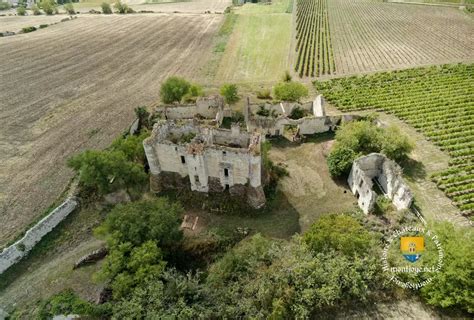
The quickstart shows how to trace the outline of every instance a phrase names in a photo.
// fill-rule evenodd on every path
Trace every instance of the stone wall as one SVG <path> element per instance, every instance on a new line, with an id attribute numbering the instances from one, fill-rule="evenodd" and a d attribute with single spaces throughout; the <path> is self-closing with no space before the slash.
<path id="1" fill-rule="evenodd" d="M 360 117 L 353 115 L 349 115 L 327 116 L 324 107 L 324 98 L 319 94 L 314 101 L 301 104 L 296 102 L 290 103 L 286 102 L 273 105 L 268 103 L 262 104 L 251 104 L 247 99 L 247 104 L 244 109 L 244 113 L 247 129 L 250 132 L 256 130 L 260 130 L 263 134 L 273 136 L 284 136 L 285 127 L 290 126 L 297 126 L 299 135 L 308 135 L 326 132 L 333 130 L 342 122 L 349 121 Z M 289 118 L 293 109 L 297 107 L 306 111 L 311 115 L 298 119 L 293 119 Z M 256 113 L 262 107 L 271 114 L 268 116 L 262 116 Z"/>
<path id="2" fill-rule="evenodd" d="M 161 106 L 157 108 L 156 112 L 162 115 L 162 118 L 169 120 L 177 120 L 186 119 L 201 118 L 214 121 L 220 125 L 226 112 L 224 110 L 224 101 L 222 97 L 218 95 L 207 97 L 199 97 L 194 104 L 168 105 Z"/>
<path id="3" fill-rule="evenodd" d="M 0 274 L 27 255 L 41 239 L 51 231 L 75 209 L 77 208 L 79 204 L 76 198 L 73 197 L 68 199 L 55 209 L 49 214 L 38 222 L 37 224 L 27 231 L 23 237 L 12 245 L 4 249 L 0 254 Z"/>
<path id="4" fill-rule="evenodd" d="M 387 197 L 392 200 L 393 205 L 399 210 L 408 209 L 411 205 L 413 201 L 413 196 L 409 188 L 402 178 L 402 169 L 394 162 L 383 155 L 376 153 L 375 153 L 356 159 L 353 164 L 348 180 L 349 186 L 358 199 L 358 205 L 366 214 L 372 211 L 376 201 L 377 195 L 373 190 L 374 178 L 378 181 L 382 190 Z"/>

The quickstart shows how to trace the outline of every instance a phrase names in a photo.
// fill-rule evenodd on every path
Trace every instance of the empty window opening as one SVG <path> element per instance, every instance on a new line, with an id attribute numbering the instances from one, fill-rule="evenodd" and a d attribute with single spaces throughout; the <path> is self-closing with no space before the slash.
<path id="1" fill-rule="evenodd" d="M 227 177 L 229 176 L 229 172 L 227 168 L 225 168 L 224 171 L 224 176 Z"/>
<path id="2" fill-rule="evenodd" d="M 363 180 L 361 180 L 359 184 L 359 187 L 362 187 L 363 183 Z"/>
<path id="3" fill-rule="evenodd" d="M 225 190 L 228 191 L 230 189 L 229 184 L 226 184 L 225 186 Z"/>
<path id="4" fill-rule="evenodd" d="M 226 156 L 227 153 L 225 152 L 227 151 L 223 151 L 223 156 Z"/>
<path id="5" fill-rule="evenodd" d="M 358 191 L 356 191 L 355 195 L 357 199 L 359 199 L 359 195 L 360 196 Z"/>
<path id="6" fill-rule="evenodd" d="M 195 178 L 195 182 L 198 183 L 199 183 L 199 176 L 196 175 Z"/>
<path id="7" fill-rule="evenodd" d="M 185 157 L 183 156 L 179 157 L 181 158 L 181 163 L 184 164 L 186 163 Z"/>

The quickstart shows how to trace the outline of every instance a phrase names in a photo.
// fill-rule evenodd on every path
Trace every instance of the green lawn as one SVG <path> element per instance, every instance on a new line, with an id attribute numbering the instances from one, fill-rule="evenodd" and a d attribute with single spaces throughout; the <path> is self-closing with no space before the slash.
<path id="1" fill-rule="evenodd" d="M 289 53 L 291 41 L 291 27 L 292 15 L 286 12 L 290 0 L 277 0 L 272 5 L 248 4 L 236 9 L 237 20 L 232 34 L 228 42 L 217 72 L 217 82 L 250 82 L 277 81 L 285 71 L 289 69 Z"/>

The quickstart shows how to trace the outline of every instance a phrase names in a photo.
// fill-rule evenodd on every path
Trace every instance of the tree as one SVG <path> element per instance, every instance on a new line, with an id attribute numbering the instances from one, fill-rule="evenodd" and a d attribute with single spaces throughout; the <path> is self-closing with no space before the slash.
<path id="1" fill-rule="evenodd" d="M 115 10 L 116 8 L 116 13 L 122 14 L 133 13 L 134 11 L 126 4 L 121 2 L 121 0 L 117 0 L 114 5 Z"/>
<path id="2" fill-rule="evenodd" d="M 113 13 L 111 7 L 109 3 L 105 2 L 104 1 L 101 5 L 101 7 L 103 14 L 111 14 Z"/>
<path id="3" fill-rule="evenodd" d="M 237 85 L 233 84 L 225 84 L 221 87 L 220 92 L 222 96 L 223 96 L 226 103 L 231 105 L 235 103 L 239 100 L 238 91 Z"/>
<path id="4" fill-rule="evenodd" d="M 303 240 L 306 245 L 313 254 L 332 251 L 339 252 L 348 256 L 358 255 L 363 256 L 369 253 L 375 246 L 374 240 L 371 234 L 356 220 L 353 217 L 341 214 L 331 214 L 319 218 L 303 236 Z"/>
<path id="5" fill-rule="evenodd" d="M 328 168 L 331 176 L 336 177 L 348 175 L 351 169 L 353 161 L 356 159 L 357 155 L 352 149 L 345 147 L 335 147 L 330 153 L 327 158 Z"/>
<path id="6" fill-rule="evenodd" d="M 76 13 L 73 5 L 71 2 L 69 2 L 64 5 L 64 7 L 65 11 L 69 14 L 74 14 Z"/>
<path id="7" fill-rule="evenodd" d="M 40 6 L 47 15 L 52 15 L 55 13 L 56 5 L 55 1 L 53 0 L 43 0 L 40 2 Z"/>
<path id="8" fill-rule="evenodd" d="M 336 141 L 327 159 L 330 172 L 332 176 L 341 176 L 349 174 L 352 164 L 356 157 L 369 154 L 375 152 L 384 154 L 389 158 L 399 162 L 407 158 L 413 147 L 407 136 L 403 135 L 397 127 L 391 127 L 384 129 L 378 127 L 369 121 L 352 121 L 343 125 L 336 133 Z"/>
<path id="9" fill-rule="evenodd" d="M 274 94 L 277 99 L 283 101 L 298 101 L 302 98 L 308 96 L 308 90 L 303 84 L 295 82 L 283 82 L 276 85 L 274 89 Z"/>
<path id="10" fill-rule="evenodd" d="M 142 166 L 132 162 L 127 159 L 127 155 L 121 151 L 104 151 L 88 150 L 75 156 L 68 161 L 68 165 L 80 174 L 80 183 L 85 186 L 97 190 L 99 193 L 104 194 L 120 187 L 130 187 L 145 182 L 146 176 Z"/>
<path id="11" fill-rule="evenodd" d="M 188 81 L 182 78 L 173 76 L 165 80 L 161 86 L 160 92 L 161 100 L 165 103 L 169 103 L 180 102 L 184 95 L 188 93 L 190 89 L 191 85 Z"/>
<path id="12" fill-rule="evenodd" d="M 143 140 L 149 136 L 149 132 L 145 131 L 138 136 L 128 136 L 125 138 L 122 137 L 118 138 L 112 143 L 111 148 L 116 151 L 119 151 L 123 153 L 129 162 L 130 161 L 140 163 L 144 163 L 145 155 L 143 145 Z"/>
<path id="13" fill-rule="evenodd" d="M 448 222 L 436 224 L 432 229 L 439 238 L 444 254 L 442 269 L 438 272 L 433 274 L 432 281 L 421 289 L 421 294 L 428 304 L 445 308 L 455 308 L 464 310 L 470 313 L 474 313 L 474 292 L 472 289 L 474 286 L 474 270 L 473 266 L 474 256 L 474 235 L 472 229 L 468 228 L 456 228 Z M 437 250 L 432 251 L 423 257 L 430 260 L 432 265 L 436 265 L 438 258 L 438 254 Z"/>
<path id="14" fill-rule="evenodd" d="M 382 139 L 382 145 L 381 152 L 390 158 L 398 162 L 402 162 L 408 158 L 408 154 L 412 151 L 414 147 L 412 143 L 407 136 L 401 133 L 398 127 L 390 126 L 384 130 L 384 133 Z"/>
<path id="15" fill-rule="evenodd" d="M 24 6 L 18 6 L 17 9 L 17 14 L 20 16 L 24 16 L 26 14 L 26 10 Z"/>
<path id="16" fill-rule="evenodd" d="M 41 13 L 39 7 L 35 4 L 34 3 L 31 7 L 31 11 L 32 10 L 34 15 L 41 15 Z"/>
<path id="17" fill-rule="evenodd" d="M 106 239 L 109 249 L 109 253 L 97 277 L 102 280 L 110 279 L 114 298 L 118 299 L 127 296 L 137 285 L 145 286 L 147 282 L 160 277 L 165 270 L 166 264 L 165 258 L 179 245 L 183 235 L 179 228 L 180 224 L 179 217 L 182 211 L 182 207 L 163 198 L 153 200 L 142 201 L 116 206 L 108 215 L 106 219 L 96 230 L 96 234 Z"/>
<path id="18" fill-rule="evenodd" d="M 134 202 L 124 205 L 118 205 L 110 212 L 104 222 L 98 230 L 98 234 L 104 236 L 111 245 L 127 243 L 134 247 L 139 246 L 147 241 L 152 240 L 166 253 L 170 249 L 180 242 L 182 238 L 182 233 L 179 228 L 180 224 L 179 216 L 183 210 L 179 204 L 171 202 L 164 198 L 159 198 L 152 201 L 142 201 Z"/>

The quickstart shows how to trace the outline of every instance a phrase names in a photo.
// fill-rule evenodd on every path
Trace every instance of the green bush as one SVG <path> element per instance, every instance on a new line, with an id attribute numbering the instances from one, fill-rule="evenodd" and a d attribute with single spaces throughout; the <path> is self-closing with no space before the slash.
<path id="1" fill-rule="evenodd" d="M 67 13 L 71 15 L 76 14 L 73 4 L 70 2 L 69 2 L 64 5 L 64 9 Z"/>
<path id="2" fill-rule="evenodd" d="M 328 156 L 327 160 L 329 172 L 330 172 L 331 176 L 336 177 L 347 175 L 349 174 L 352 166 L 353 161 L 354 161 L 358 154 L 355 153 L 352 149 L 344 147 L 337 147 L 332 150 Z"/>
<path id="3" fill-rule="evenodd" d="M 200 85 L 194 84 L 192 84 L 189 89 L 189 90 L 183 97 L 183 101 L 188 102 L 192 102 L 192 103 L 196 102 L 197 98 L 204 95 L 204 93 L 203 89 Z"/>
<path id="4" fill-rule="evenodd" d="M 306 116 L 306 114 L 305 110 L 297 106 L 294 108 L 293 108 L 289 116 L 289 118 L 296 120 L 302 118 Z"/>
<path id="5" fill-rule="evenodd" d="M 271 95 L 271 91 L 268 89 L 264 89 L 262 90 L 257 92 L 257 98 L 260 99 L 269 100 L 267 99 L 272 99 Z"/>
<path id="6" fill-rule="evenodd" d="M 349 173 L 353 161 L 356 157 L 369 154 L 375 152 L 384 154 L 391 159 L 399 162 L 406 159 L 413 148 L 413 144 L 409 141 L 408 137 L 402 134 L 396 127 L 380 128 L 368 121 L 354 121 L 344 124 L 336 133 L 336 142 L 328 157 L 328 164 L 330 172 L 332 176 L 341 176 Z"/>
<path id="7" fill-rule="evenodd" d="M 39 8 L 36 4 L 34 4 L 31 6 L 31 10 L 32 10 L 34 15 L 41 15 L 41 12 Z"/>
<path id="8" fill-rule="evenodd" d="M 48 27 L 48 24 L 42 24 L 38 27 L 41 29 Z"/>
<path id="9" fill-rule="evenodd" d="M 40 2 L 40 6 L 45 13 L 45 14 L 49 15 L 53 15 L 56 11 L 56 3 L 53 1 L 55 0 L 43 0 Z"/>
<path id="10" fill-rule="evenodd" d="M 161 100 L 165 103 L 169 103 L 180 102 L 185 95 L 190 91 L 191 85 L 188 81 L 182 78 L 173 76 L 165 80 L 161 86 L 160 91 Z"/>
<path id="11" fill-rule="evenodd" d="M 347 256 L 359 255 L 362 256 L 369 254 L 372 249 L 376 246 L 375 240 L 372 236 L 357 220 L 350 216 L 342 214 L 331 214 L 318 219 L 304 235 L 303 240 L 306 245 L 311 252 L 316 255 L 321 252 L 328 252 L 332 251 L 339 252 Z"/>
<path id="12" fill-rule="evenodd" d="M 134 13 L 134 10 L 127 5 L 128 4 L 123 3 L 119 0 L 116 1 L 118 2 L 115 2 L 114 7 L 117 13 L 121 14 Z"/>
<path id="13" fill-rule="evenodd" d="M 20 16 L 24 16 L 26 14 L 26 10 L 24 6 L 18 6 L 17 9 L 17 14 Z"/>
<path id="14" fill-rule="evenodd" d="M 107 312 L 107 305 L 96 305 L 87 301 L 83 300 L 76 295 L 70 288 L 64 291 L 54 295 L 48 299 L 41 302 L 39 306 L 38 317 L 40 319 L 51 319 L 57 315 L 77 314 L 81 316 L 86 316 L 97 317 L 103 315 Z"/>
<path id="15" fill-rule="evenodd" d="M 101 7 L 103 14 L 111 14 L 113 13 L 111 7 L 109 3 L 103 2 L 101 5 Z"/>
<path id="16" fill-rule="evenodd" d="M 290 71 L 285 71 L 284 75 L 283 76 L 283 82 L 290 82 L 292 81 L 292 77 L 290 73 L 288 72 Z"/>
<path id="17" fill-rule="evenodd" d="M 183 236 L 179 227 L 180 223 L 179 215 L 183 212 L 182 207 L 163 198 L 154 200 L 142 201 L 117 206 L 108 214 L 104 223 L 96 229 L 96 235 L 106 239 L 109 249 L 109 253 L 104 262 L 101 271 L 95 276 L 100 280 L 112 280 L 111 285 L 115 299 L 127 296 L 135 286 L 142 285 L 154 278 L 160 276 L 164 271 L 167 263 L 163 260 L 166 256 L 170 257 L 179 245 Z"/>
<path id="18" fill-rule="evenodd" d="M 225 84 L 221 87 L 220 92 L 222 96 L 223 96 L 226 103 L 231 105 L 239 101 L 238 90 L 237 85 L 233 84 Z"/>
<path id="19" fill-rule="evenodd" d="M 22 28 L 22 32 L 25 33 L 27 33 L 32 32 L 37 30 L 36 27 L 30 26 L 31 27 L 26 27 Z"/>
<path id="20" fill-rule="evenodd" d="M 7 10 L 11 8 L 11 5 L 7 2 L 0 1 L 0 10 Z"/>
<path id="21" fill-rule="evenodd" d="M 452 308 L 464 310 L 470 313 L 474 313 L 474 270 L 473 266 L 474 256 L 474 235 L 471 228 L 457 228 L 447 222 L 437 224 L 432 228 L 438 237 L 443 249 L 444 256 L 442 269 L 438 272 L 434 274 L 432 282 L 422 288 L 421 293 L 422 297 L 431 305 L 444 308 Z M 436 249 L 431 255 L 423 258 L 429 259 L 435 264 L 438 258 L 438 253 Z"/>
<path id="22" fill-rule="evenodd" d="M 68 165 L 80 174 L 80 183 L 86 187 L 96 191 L 101 194 L 105 194 L 119 188 L 126 188 L 131 187 L 145 183 L 146 179 L 146 175 L 142 165 L 130 161 L 127 154 L 120 150 L 104 151 L 88 150 L 69 159 Z"/>
<path id="23" fill-rule="evenodd" d="M 274 89 L 274 94 L 277 99 L 283 101 L 298 101 L 302 98 L 308 96 L 308 90 L 303 84 L 295 82 L 283 82 L 276 85 Z"/>

